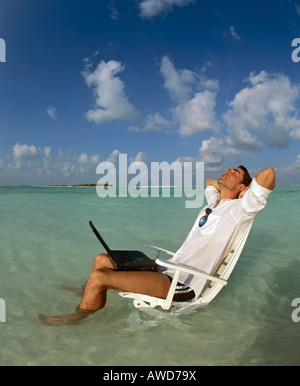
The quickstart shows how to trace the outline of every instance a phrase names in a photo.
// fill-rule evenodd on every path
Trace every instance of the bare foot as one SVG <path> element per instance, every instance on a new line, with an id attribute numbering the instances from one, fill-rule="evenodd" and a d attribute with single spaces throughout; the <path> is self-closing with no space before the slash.
<path id="1" fill-rule="evenodd" d="M 87 318 L 90 314 L 94 313 L 95 311 L 84 310 L 79 308 L 79 305 L 76 310 L 76 313 L 57 316 L 49 316 L 41 314 L 38 315 L 38 320 L 42 323 L 53 326 L 74 325 L 79 324 L 79 322 L 83 319 Z"/>

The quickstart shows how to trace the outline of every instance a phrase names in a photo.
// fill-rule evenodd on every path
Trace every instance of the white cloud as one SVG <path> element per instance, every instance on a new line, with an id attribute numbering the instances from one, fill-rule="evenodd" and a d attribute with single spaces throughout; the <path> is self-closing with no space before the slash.
<path id="1" fill-rule="evenodd" d="M 92 165 L 96 165 L 98 164 L 100 160 L 100 156 L 97 154 L 95 155 L 90 157 L 89 159 L 89 163 Z"/>
<path id="2" fill-rule="evenodd" d="M 49 158 L 51 154 L 51 148 L 46 146 L 45 148 L 44 146 L 44 154 L 45 158 Z"/>
<path id="3" fill-rule="evenodd" d="M 236 26 L 229 26 L 229 29 L 230 33 L 234 40 L 239 40 L 241 39 L 240 35 L 236 32 L 235 27 Z"/>
<path id="4" fill-rule="evenodd" d="M 248 80 L 250 85 L 236 94 L 234 98 L 229 104 L 229 109 L 223 117 L 228 126 L 231 136 L 237 140 L 240 144 L 246 148 L 258 149 L 262 147 L 262 143 L 272 147 L 282 148 L 287 146 L 289 141 L 290 136 L 297 137 L 300 126 L 300 122 L 296 116 L 296 102 L 299 97 L 299 86 L 291 83 L 288 77 L 282 74 L 271 75 L 263 71 L 257 75 L 251 73 Z M 256 134 L 261 138 L 261 142 L 256 138 Z M 250 131 L 254 132 L 257 134 L 250 133 Z"/>
<path id="5" fill-rule="evenodd" d="M 129 127 L 130 130 L 138 132 L 147 132 L 151 131 L 162 132 L 169 132 L 169 128 L 171 127 L 172 123 L 173 122 L 169 121 L 163 117 L 158 113 L 155 114 L 146 116 L 144 122 L 140 125 L 142 126 L 135 126 Z"/>
<path id="6" fill-rule="evenodd" d="M 86 117 L 88 121 L 92 121 L 98 124 L 105 123 L 116 120 L 124 120 L 136 125 L 140 118 L 140 114 L 136 108 L 129 102 L 125 92 L 125 84 L 117 75 L 121 73 L 124 69 L 121 63 L 113 60 L 107 62 L 101 61 L 98 65 L 95 71 L 91 71 L 91 66 L 89 63 L 83 72 L 84 78 L 88 87 L 92 88 L 95 96 L 95 108 L 87 112 Z"/>
<path id="7" fill-rule="evenodd" d="M 77 167 L 78 172 L 82 174 L 87 173 L 93 169 L 99 162 L 100 157 L 98 156 L 100 155 L 96 155 L 89 157 L 87 153 L 82 153 L 84 154 L 79 155 L 77 159 L 77 165 L 75 164 L 76 169 Z"/>
<path id="8" fill-rule="evenodd" d="M 136 156 L 134 157 L 130 157 L 129 161 L 130 163 L 137 162 L 141 162 L 145 163 L 148 159 L 148 158 L 146 154 L 142 152 L 138 152 Z"/>
<path id="9" fill-rule="evenodd" d="M 295 7 L 296 12 L 300 17 L 300 6 L 299 2 L 297 2 L 293 4 Z M 288 1 L 291 2 L 291 0 Z"/>
<path id="10" fill-rule="evenodd" d="M 188 5 L 193 2 L 195 1 L 193 0 L 142 0 L 139 5 L 141 17 L 146 18 L 151 18 L 160 14 L 169 12 L 174 8 L 172 7 L 178 6 L 182 7 Z"/>
<path id="11" fill-rule="evenodd" d="M 230 159 L 236 159 L 241 158 L 244 154 L 244 152 L 236 147 L 232 140 L 229 136 L 223 138 L 217 137 L 218 138 L 212 137 L 208 140 L 204 140 L 199 150 L 200 156 L 201 161 L 205 162 L 205 167 L 206 165 L 207 170 L 212 170 L 221 168 L 223 165 L 225 160 Z"/>
<path id="12" fill-rule="evenodd" d="M 286 166 L 284 166 L 275 169 L 276 171 L 277 178 L 284 184 L 293 185 L 300 185 L 300 154 L 298 154 L 295 161 L 290 165 Z"/>
<path id="13" fill-rule="evenodd" d="M 298 128 L 296 128 L 292 130 L 291 129 L 290 136 L 293 138 L 299 141 L 300 141 L 300 129 L 299 125 L 300 126 L 298 122 L 297 123 Z"/>
<path id="14" fill-rule="evenodd" d="M 224 163 L 231 159 L 241 160 L 245 155 L 249 156 L 249 151 L 259 151 L 263 150 L 265 146 L 280 148 L 288 146 L 290 138 L 300 140 L 300 120 L 297 119 L 297 112 L 296 103 L 299 98 L 300 91 L 298 85 L 293 85 L 290 81 L 288 77 L 282 74 L 270 74 L 263 71 L 258 74 L 251 73 L 247 81 L 249 85 L 238 92 L 230 103 L 228 111 L 224 114 L 223 118 L 227 128 L 227 134 L 222 137 L 213 137 L 203 141 L 199 150 L 201 160 L 205 162 L 208 168 L 213 168 L 224 167 Z"/>
<path id="15" fill-rule="evenodd" d="M 176 115 L 180 122 L 180 128 L 179 132 L 183 137 L 190 136 L 205 132 L 214 132 L 218 131 L 218 125 L 216 122 L 214 109 L 216 105 L 216 93 L 207 90 L 201 93 L 196 93 L 194 97 L 184 104 L 177 107 L 176 110 Z"/>
<path id="16" fill-rule="evenodd" d="M 47 110 L 46 111 L 49 116 L 53 119 L 56 119 L 56 108 L 52 106 L 48 106 Z"/>
<path id="17" fill-rule="evenodd" d="M 175 101 L 177 105 L 174 110 L 174 119 L 180 124 L 179 132 L 182 137 L 190 136 L 205 132 L 213 132 L 215 133 L 219 131 L 219 124 L 215 119 L 215 114 L 214 109 L 216 105 L 216 101 L 217 91 L 219 87 L 217 79 L 207 79 L 203 73 L 198 73 L 185 69 L 176 69 L 173 64 L 166 55 L 161 62 L 160 72 L 164 80 L 164 86 L 169 93 L 171 99 Z"/>
<path id="18" fill-rule="evenodd" d="M 95 178 L 95 174 L 96 166 L 99 163 L 100 157 L 98 154 L 91 156 L 85 153 L 78 155 L 74 152 L 63 153 L 62 150 L 59 150 L 56 156 L 52 157 L 44 166 L 45 172 L 52 178 L 58 178 L 58 179 L 71 177 L 75 183 L 89 183 L 89 181 L 78 181 L 79 177 L 82 179 L 82 175 L 86 175 L 87 179 Z"/>
<path id="19" fill-rule="evenodd" d="M 21 144 L 17 143 L 12 148 L 11 154 L 7 156 L 6 161 L 2 159 L 1 168 L 1 176 L 4 177 L 13 184 L 39 184 L 43 185 L 60 183 L 64 184 L 89 183 L 96 180 L 96 167 L 101 157 L 97 154 L 90 156 L 86 153 L 78 155 L 72 151 L 65 153 L 61 150 L 58 150 L 57 154 L 53 154 L 51 148 L 47 146 L 43 148 L 33 145 Z"/>
<path id="20" fill-rule="evenodd" d="M 84 165 L 88 163 L 88 155 L 85 153 L 84 153 L 80 155 L 77 160 L 78 163 Z"/>
<path id="21" fill-rule="evenodd" d="M 40 148 L 39 150 L 36 146 L 32 145 L 20 144 L 18 143 L 13 146 L 13 159 L 12 163 L 9 164 L 9 168 L 14 168 L 18 169 L 21 167 L 23 159 L 24 160 L 30 161 L 32 160 L 36 160 L 40 158 L 42 153 Z"/>
<path id="22" fill-rule="evenodd" d="M 24 159 L 36 159 L 40 157 L 40 152 L 36 146 L 32 145 L 21 144 L 17 143 L 17 144 L 13 146 L 13 154 L 14 158 L 19 160 Z"/>
<path id="23" fill-rule="evenodd" d="M 115 4 L 115 1 L 114 0 L 110 0 L 110 1 L 107 6 L 109 8 L 110 12 L 110 18 L 114 20 L 118 20 L 119 18 L 119 14 Z"/>
<path id="24" fill-rule="evenodd" d="M 186 102 L 189 98 L 192 92 L 193 86 L 196 81 L 196 74 L 189 70 L 177 70 L 174 66 L 170 59 L 166 56 L 163 56 L 161 63 L 160 72 L 164 79 L 164 86 L 167 90 L 171 98 L 178 103 Z"/>
<path id="25" fill-rule="evenodd" d="M 300 154 L 299 154 L 296 159 L 294 163 L 292 165 L 285 167 L 284 167 L 280 169 L 279 170 L 280 173 L 285 172 L 291 175 L 297 174 L 299 178 L 300 172 Z"/>
<path id="26" fill-rule="evenodd" d="M 111 162 L 115 164 L 120 153 L 119 150 L 115 149 L 109 156 L 106 161 L 109 162 Z"/>

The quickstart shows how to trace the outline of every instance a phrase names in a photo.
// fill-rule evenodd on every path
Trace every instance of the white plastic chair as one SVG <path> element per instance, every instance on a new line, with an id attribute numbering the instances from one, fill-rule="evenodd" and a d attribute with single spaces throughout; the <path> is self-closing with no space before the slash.
<path id="1" fill-rule="evenodd" d="M 251 229 L 254 220 L 252 220 L 245 231 L 235 248 L 225 257 L 212 275 L 210 275 L 202 271 L 183 264 L 177 264 L 159 259 L 160 252 L 163 252 L 169 255 L 174 255 L 174 253 L 164 249 L 149 245 L 145 246 L 157 250 L 156 263 L 162 266 L 173 269 L 175 273 L 166 299 L 154 297 L 147 295 L 129 292 L 119 292 L 119 295 L 125 298 L 135 299 L 133 303 L 135 307 L 140 309 L 147 308 L 154 308 L 158 306 L 167 311 L 172 306 L 180 305 L 180 302 L 173 302 L 173 298 L 180 272 L 185 272 L 193 275 L 202 277 L 208 280 L 204 288 L 199 297 L 188 302 L 183 302 L 192 305 L 206 305 L 210 303 L 227 283 L 230 276 L 241 254 Z"/>

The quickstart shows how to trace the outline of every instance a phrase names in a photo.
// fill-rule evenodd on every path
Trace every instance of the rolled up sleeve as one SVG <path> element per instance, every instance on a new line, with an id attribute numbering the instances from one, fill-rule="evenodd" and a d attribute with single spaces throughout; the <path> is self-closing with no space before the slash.
<path id="1" fill-rule="evenodd" d="M 257 183 L 256 179 L 254 177 L 251 184 L 249 189 L 244 195 L 242 199 L 242 209 L 250 216 L 255 216 L 255 214 L 261 210 L 266 206 L 268 198 L 272 191 L 268 189 L 263 187 Z"/>
<path id="2" fill-rule="evenodd" d="M 205 190 L 205 197 L 208 204 L 209 205 L 214 205 L 217 201 L 220 195 L 220 193 L 216 188 L 212 186 L 208 186 Z"/>

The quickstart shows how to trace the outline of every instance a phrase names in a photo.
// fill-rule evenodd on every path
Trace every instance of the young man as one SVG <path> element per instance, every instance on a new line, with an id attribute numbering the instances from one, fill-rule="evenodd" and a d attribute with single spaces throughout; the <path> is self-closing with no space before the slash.
<path id="1" fill-rule="evenodd" d="M 265 207 L 268 197 L 275 186 L 275 172 L 273 168 L 268 168 L 258 173 L 252 183 L 246 167 L 241 166 L 231 169 L 226 169 L 224 174 L 218 179 L 207 179 L 205 194 L 208 205 L 201 210 L 190 232 L 181 247 L 170 261 L 186 264 L 195 268 L 211 273 L 225 255 L 231 250 L 250 222 L 257 213 Z M 107 290 L 112 289 L 119 291 L 141 293 L 162 298 L 166 298 L 173 275 L 172 271 L 162 269 L 158 272 L 142 271 L 115 271 L 106 254 L 98 254 L 94 260 L 90 276 L 86 284 L 82 300 L 75 313 L 61 316 L 51 316 L 39 315 L 38 317 L 41 322 L 53 325 L 76 324 L 82 319 L 105 306 Z M 174 300 L 188 300 L 200 294 L 205 284 L 206 279 L 191 277 L 187 274 L 181 274 L 179 280 L 182 286 L 182 291 L 175 295 Z"/>

